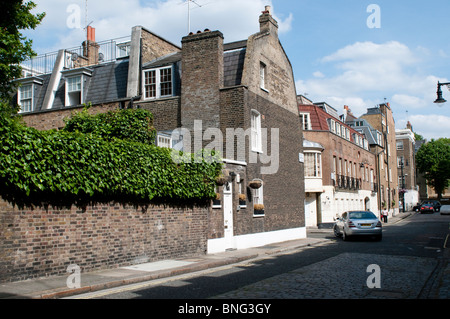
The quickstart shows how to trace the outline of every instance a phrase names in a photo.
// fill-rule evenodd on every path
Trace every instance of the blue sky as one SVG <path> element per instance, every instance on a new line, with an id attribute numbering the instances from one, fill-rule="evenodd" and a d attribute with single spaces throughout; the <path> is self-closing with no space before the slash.
<path id="1" fill-rule="evenodd" d="M 273 7 L 273 14 L 279 23 L 279 36 L 293 66 L 297 92 L 305 95 L 315 102 L 325 101 L 342 112 L 344 105 L 348 105 L 356 116 L 362 115 L 366 109 L 387 101 L 392 107 L 397 128 L 404 128 L 408 120 L 412 123 L 414 130 L 428 139 L 450 136 L 450 102 L 439 106 L 433 103 L 436 98 L 437 80 L 450 82 L 450 0 L 430 0 L 426 1 L 410 0 L 370 0 L 196 0 L 197 5 L 191 4 L 191 31 L 202 30 L 206 28 L 223 31 L 225 43 L 243 39 L 259 30 L 258 17 L 266 4 Z M 38 5 L 36 12 L 46 11 L 47 15 L 43 23 L 35 30 L 24 33 L 33 40 L 34 49 L 40 54 L 80 45 L 84 37 L 83 27 L 86 21 L 96 28 L 96 36 L 98 41 L 129 35 L 133 26 L 142 25 L 178 45 L 187 31 L 187 6 L 185 0 L 104 0 L 88 1 L 86 18 L 86 0 L 33 0 Z M 374 3 L 379 10 L 379 28 L 370 28 L 367 23 L 377 11 L 366 11 Z M 443 87 L 444 97 L 450 101 L 450 91 Z"/>

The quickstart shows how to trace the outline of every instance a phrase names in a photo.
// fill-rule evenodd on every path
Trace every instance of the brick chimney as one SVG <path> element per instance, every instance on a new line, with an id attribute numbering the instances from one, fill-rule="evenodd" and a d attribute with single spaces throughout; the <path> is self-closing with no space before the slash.
<path id="1" fill-rule="evenodd" d="M 224 61 L 223 34 L 219 31 L 209 31 L 207 28 L 204 32 L 191 33 L 182 39 L 182 77 L 181 100 L 181 123 L 183 127 L 192 130 L 194 127 L 194 121 L 201 120 L 203 131 L 209 128 L 220 128 L 220 90 L 223 86 L 224 78 Z"/>
<path id="2" fill-rule="evenodd" d="M 95 41 L 95 29 L 88 25 L 87 30 L 87 40 L 82 43 L 83 49 L 83 56 L 87 58 L 87 64 L 89 65 L 93 65 L 98 64 L 99 60 L 99 46 Z"/>
<path id="3" fill-rule="evenodd" d="M 272 17 L 271 10 L 271 6 L 265 6 L 265 10 L 262 13 L 259 18 L 260 28 L 260 32 L 262 33 L 266 32 L 270 32 L 273 36 L 278 37 L 278 24 L 276 20 Z"/>

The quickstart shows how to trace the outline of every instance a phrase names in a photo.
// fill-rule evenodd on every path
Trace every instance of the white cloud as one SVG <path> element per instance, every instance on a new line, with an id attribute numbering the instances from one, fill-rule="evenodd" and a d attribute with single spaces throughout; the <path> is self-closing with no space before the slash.
<path id="1" fill-rule="evenodd" d="M 39 53 L 43 53 L 69 47 L 79 46 L 85 37 L 84 25 L 92 21 L 92 25 L 96 30 L 96 40 L 100 41 L 130 35 L 132 26 L 140 25 L 176 44 L 180 44 L 182 37 L 188 34 L 188 11 L 187 2 L 183 0 L 126 1 L 120 0 L 100 0 L 88 2 L 88 15 L 85 23 L 85 0 L 36 0 L 37 6 L 34 12 L 47 12 L 43 22 L 36 30 L 27 32 L 27 36 L 34 39 L 34 47 Z M 196 0 L 201 7 L 191 4 L 191 31 L 203 30 L 207 28 L 214 30 L 219 30 L 224 34 L 225 42 L 229 42 L 246 39 L 250 35 L 259 31 L 258 17 L 267 5 L 271 5 L 272 0 Z M 293 14 L 289 14 L 283 19 L 277 16 L 276 8 L 273 7 L 272 11 L 279 24 L 279 33 L 288 32 L 292 29 Z M 67 12 L 67 8 L 73 4 L 80 8 L 79 12 L 80 28 L 69 28 L 67 22 L 73 12 Z"/>
<path id="2" fill-rule="evenodd" d="M 450 128 L 448 123 L 450 123 L 450 117 L 445 115 L 437 114 L 428 114 L 426 115 L 412 115 L 407 119 L 413 124 L 413 130 L 417 133 L 423 136 L 426 140 L 437 139 L 443 137 L 450 138 Z M 400 127 L 405 127 L 406 123 L 405 124 Z M 402 123 L 399 123 L 400 126 Z"/>

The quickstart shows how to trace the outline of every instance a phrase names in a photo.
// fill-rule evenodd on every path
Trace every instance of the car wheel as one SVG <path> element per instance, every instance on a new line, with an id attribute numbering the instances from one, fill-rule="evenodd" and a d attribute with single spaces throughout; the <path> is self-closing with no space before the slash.
<path id="1" fill-rule="evenodd" d="M 341 235 L 336 225 L 333 227 L 335 237 L 341 237 Z"/>

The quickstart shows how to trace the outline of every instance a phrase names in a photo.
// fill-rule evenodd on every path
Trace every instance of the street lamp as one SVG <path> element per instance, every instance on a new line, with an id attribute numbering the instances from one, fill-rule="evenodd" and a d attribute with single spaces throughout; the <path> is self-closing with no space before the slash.
<path id="1" fill-rule="evenodd" d="M 441 104 L 447 102 L 443 97 L 443 92 L 442 94 L 441 86 L 446 85 L 449 87 L 449 91 L 450 89 L 450 83 L 442 83 L 438 82 L 437 97 L 437 98 L 434 102 L 434 103 Z"/>

